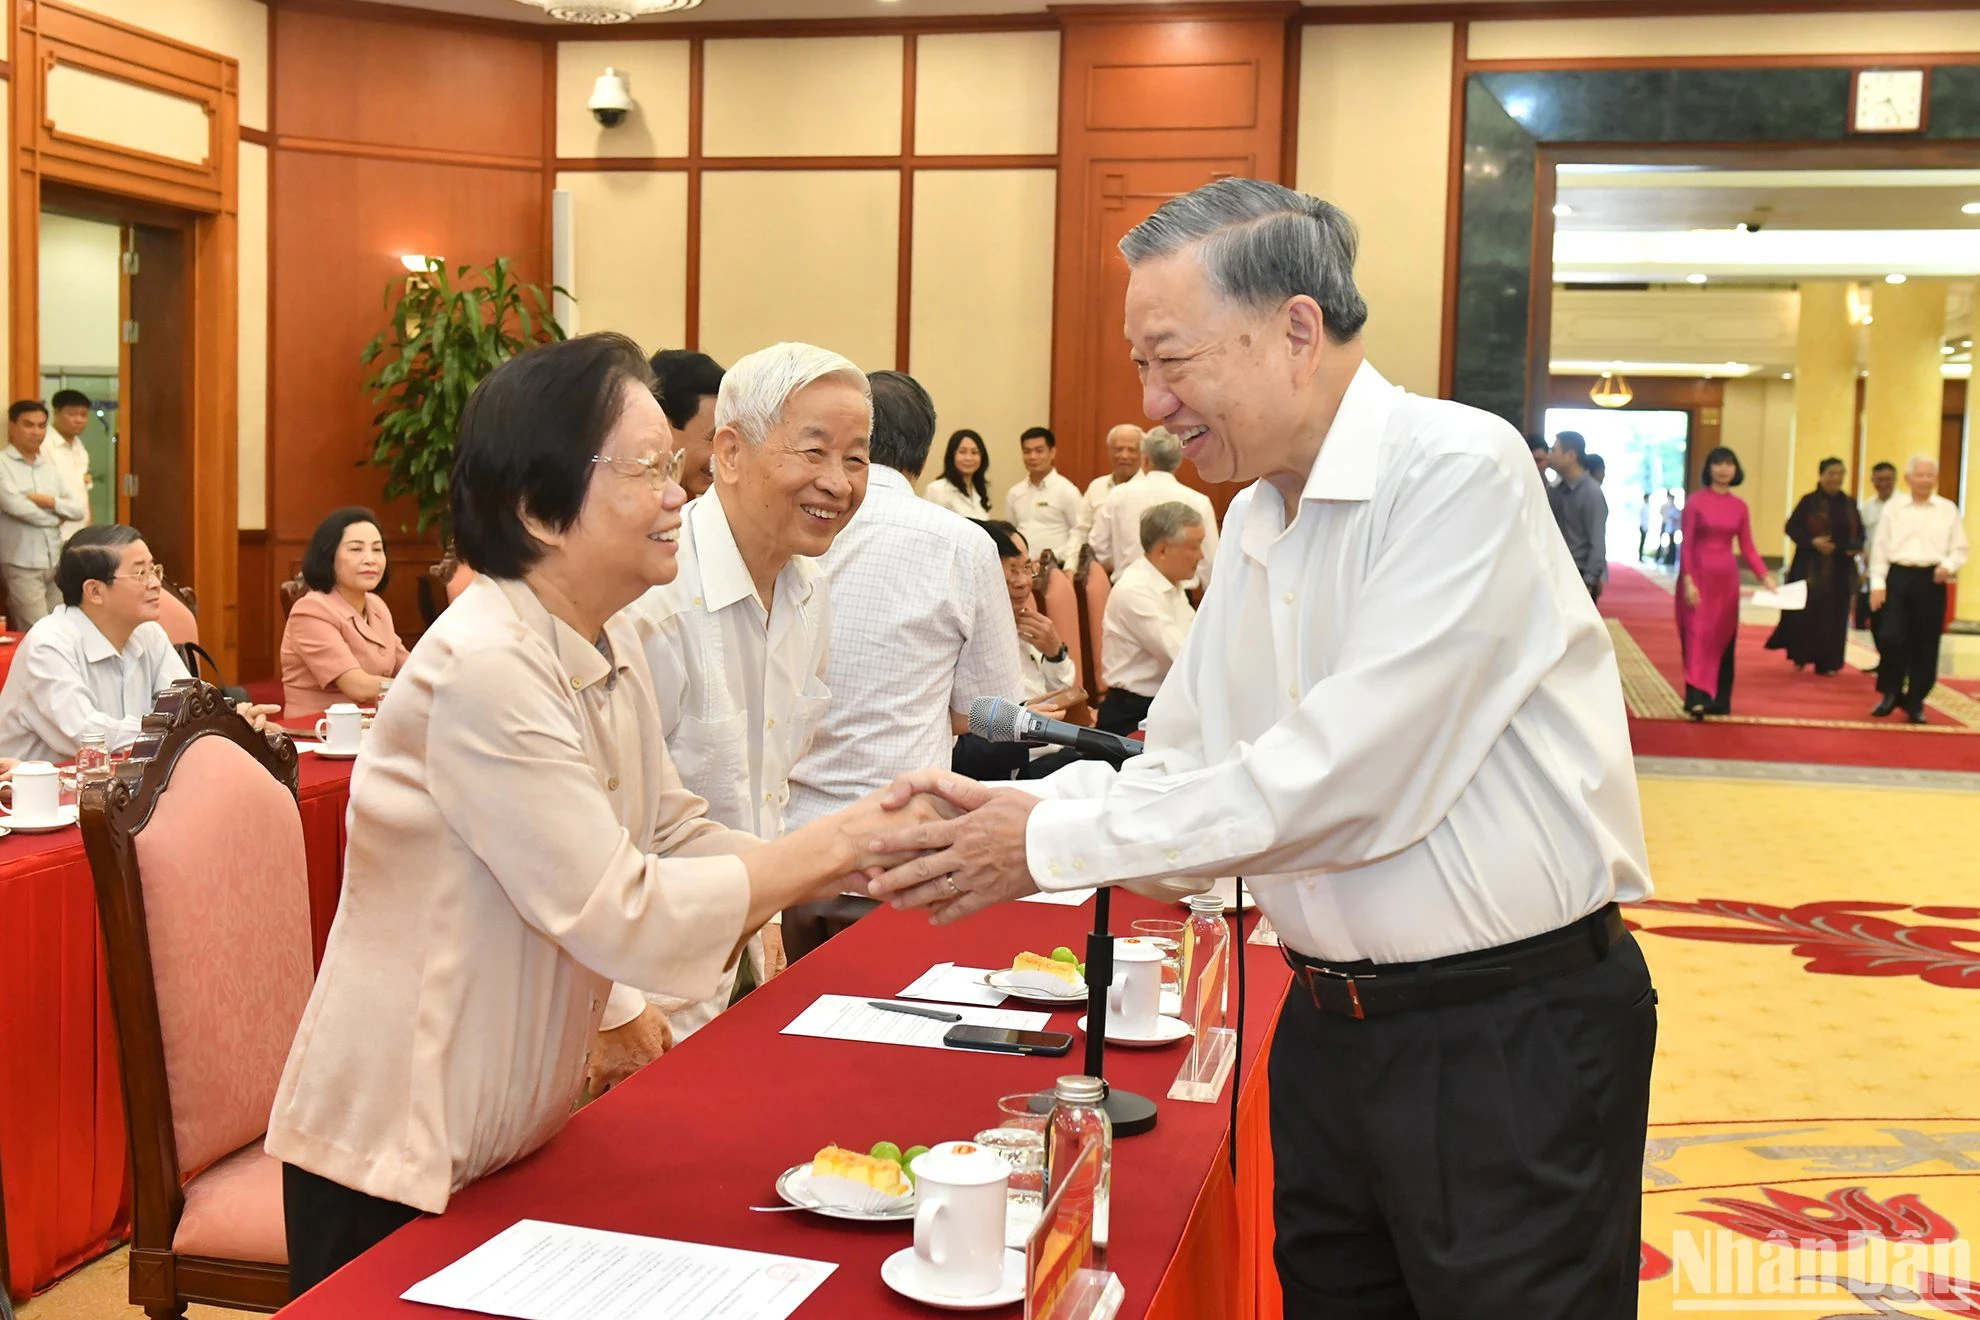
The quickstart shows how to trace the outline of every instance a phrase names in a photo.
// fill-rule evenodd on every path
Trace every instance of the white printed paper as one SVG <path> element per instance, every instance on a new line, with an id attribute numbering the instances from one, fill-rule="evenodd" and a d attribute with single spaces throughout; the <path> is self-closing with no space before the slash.
<path id="1" fill-rule="evenodd" d="M 992 1009 L 957 1004 L 950 1010 L 961 1016 L 961 1023 L 945 1022 L 921 1016 L 889 1012 L 871 1007 L 869 1000 L 855 996 L 822 995 L 779 1033 L 795 1035 L 944 1049 L 943 1037 L 952 1026 L 963 1024 L 1030 1030 L 1043 1029 L 1049 1021 L 1049 1013 Z"/>
<path id="2" fill-rule="evenodd" d="M 1779 609 L 1783 611 L 1798 611 L 1806 608 L 1808 585 L 1806 580 L 1784 584 L 1776 591 L 1770 592 L 1763 589 L 1755 592 L 1749 601 L 1755 607 Z"/>
<path id="3" fill-rule="evenodd" d="M 1007 996 L 989 985 L 985 981 L 989 969 L 958 966 L 952 963 L 937 963 L 896 996 L 903 999 L 918 999 L 957 1004 L 974 1004 L 989 1007 L 999 1006 Z"/>
<path id="4" fill-rule="evenodd" d="M 1096 891 L 1092 888 L 1061 891 L 1047 891 L 1025 896 L 1017 900 L 1023 902 L 1070 906 L 1076 906 L 1085 903 Z"/>
<path id="5" fill-rule="evenodd" d="M 527 1320 L 786 1320 L 836 1268 L 835 1264 L 524 1219 L 402 1294 L 402 1300 Z"/>

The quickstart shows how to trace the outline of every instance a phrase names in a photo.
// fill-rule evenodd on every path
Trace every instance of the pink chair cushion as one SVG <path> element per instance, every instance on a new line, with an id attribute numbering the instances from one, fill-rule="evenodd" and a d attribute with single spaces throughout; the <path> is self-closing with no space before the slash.
<path id="1" fill-rule="evenodd" d="M 1090 567 L 1085 582 L 1088 634 L 1084 639 L 1087 654 L 1097 657 L 1101 654 L 1104 631 L 1104 618 L 1111 588 L 1106 570 L 1097 563 Z M 1092 681 L 1089 685 L 1091 698 L 1096 703 L 1105 690 L 1105 685 L 1101 678 L 1099 664 L 1093 666 Z"/>
<path id="2" fill-rule="evenodd" d="M 297 802 L 249 753 L 226 738 L 206 735 L 184 749 L 149 821 L 135 837 L 179 1164 L 189 1174 L 258 1139 L 265 1130 L 275 1091 L 312 985 L 311 941 L 303 839 Z"/>
<path id="3" fill-rule="evenodd" d="M 175 1254 L 287 1265 L 281 1162 L 267 1155 L 258 1142 L 232 1153 L 193 1179 L 184 1188 L 184 1209 L 171 1245 Z"/>
<path id="4" fill-rule="evenodd" d="M 1050 619 L 1069 648 L 1077 671 L 1080 667 L 1083 649 L 1078 616 L 1077 600 L 1070 576 L 1062 569 L 1055 568 L 1050 573 L 1044 589 L 1044 613 Z"/>
<path id="5" fill-rule="evenodd" d="M 181 599 L 168 590 L 160 592 L 159 622 L 172 645 L 177 646 L 198 642 L 199 635 L 196 617 Z"/>
<path id="6" fill-rule="evenodd" d="M 476 579 L 477 573 L 463 562 L 457 568 L 445 588 L 447 601 L 451 603 Z"/>

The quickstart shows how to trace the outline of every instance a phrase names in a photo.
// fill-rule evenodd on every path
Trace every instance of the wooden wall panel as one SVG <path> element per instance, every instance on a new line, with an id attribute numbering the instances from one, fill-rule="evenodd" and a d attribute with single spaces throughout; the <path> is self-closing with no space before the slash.
<path id="1" fill-rule="evenodd" d="M 267 538 L 256 612 L 267 638 L 243 650 L 274 661 L 282 617 L 274 586 L 294 573 L 313 526 L 334 507 L 357 502 L 379 509 L 395 567 L 387 599 L 402 634 L 412 639 L 423 628 L 416 595 L 419 573 L 438 558 L 438 547 L 399 528 L 414 521 L 410 501 L 379 508 L 383 473 L 366 465 L 374 433 L 359 352 L 386 323 L 382 297 L 389 282 L 405 277 L 398 255 L 423 252 L 477 267 L 507 255 L 523 280 L 548 281 L 549 62 L 539 37 L 464 30 L 437 16 L 432 29 L 398 15 L 380 18 L 276 0 L 272 39 L 277 78 L 271 170 Z M 444 43 L 447 59 L 430 57 Z"/>
<path id="2" fill-rule="evenodd" d="M 544 122 L 544 58 L 541 42 L 530 36 L 507 36 L 437 24 L 429 29 L 415 23 L 279 5 L 273 43 L 280 76 L 274 92 L 274 125 L 280 136 L 350 144 L 375 144 L 421 151 L 541 157 L 551 127 Z"/>
<path id="3" fill-rule="evenodd" d="M 1292 164 L 1285 156 L 1285 91 L 1289 35 L 1297 12 L 1234 6 L 1229 18 L 1202 9 L 1174 18 L 1145 13 L 1116 17 L 1099 10 L 1064 11 L 1060 140 L 1061 163 L 1054 321 L 1053 423 L 1059 438 L 1059 470 L 1081 484 L 1108 468 L 1102 439 L 1112 424 L 1145 423 L 1138 384 L 1120 330 L 1127 269 L 1114 246 L 1122 235 L 1169 198 L 1228 174 L 1287 180 Z M 1233 491 L 1211 490 L 1220 509 Z"/>

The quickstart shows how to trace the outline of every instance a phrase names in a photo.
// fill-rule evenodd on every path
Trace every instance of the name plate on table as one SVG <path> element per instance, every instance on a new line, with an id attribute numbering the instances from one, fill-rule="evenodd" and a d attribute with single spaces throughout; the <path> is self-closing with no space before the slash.
<path id="1" fill-rule="evenodd" d="M 1194 1039 L 1176 1079 L 1168 1093 L 1168 1098 L 1209 1104 L 1217 1100 L 1234 1067 L 1237 1053 L 1237 1033 L 1225 1025 L 1226 978 L 1229 944 L 1217 949 L 1206 961 L 1194 986 Z"/>
<path id="2" fill-rule="evenodd" d="M 1113 1320 L 1124 1298 L 1124 1290 L 1116 1275 L 1095 1266 L 1094 1235 L 1102 1151 L 1098 1141 L 1086 1142 L 1042 1211 L 1040 1222 L 1026 1243 L 1026 1320 Z"/>

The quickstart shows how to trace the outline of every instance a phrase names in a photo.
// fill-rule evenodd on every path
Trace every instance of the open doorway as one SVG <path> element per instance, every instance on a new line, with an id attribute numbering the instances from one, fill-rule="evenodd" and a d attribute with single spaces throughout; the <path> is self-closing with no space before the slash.
<path id="1" fill-rule="evenodd" d="M 1652 561 L 1658 549 L 1662 506 L 1674 491 L 1681 507 L 1691 416 L 1686 411 L 1550 407 L 1545 414 L 1546 436 L 1551 437 L 1562 431 L 1576 431 L 1585 438 L 1590 456 L 1601 456 L 1605 469 L 1603 487 L 1609 510 L 1606 537 L 1608 560 L 1632 563 Z"/>
<path id="2" fill-rule="evenodd" d="M 75 391 L 89 398 L 88 423 L 80 437 L 89 455 L 88 501 L 92 523 L 127 522 L 141 530 L 154 557 L 179 579 L 190 577 L 194 556 L 192 297 L 190 243 L 194 214 L 72 188 L 49 186 L 40 218 L 38 334 L 42 398 L 51 404 L 57 391 Z"/>

